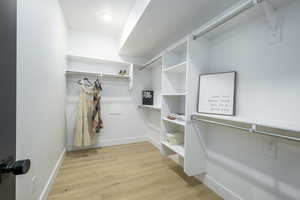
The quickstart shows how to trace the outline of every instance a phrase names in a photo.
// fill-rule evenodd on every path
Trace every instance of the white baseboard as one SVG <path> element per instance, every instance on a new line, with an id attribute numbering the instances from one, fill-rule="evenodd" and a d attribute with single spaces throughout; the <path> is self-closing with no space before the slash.
<path id="1" fill-rule="evenodd" d="M 209 188 L 212 190 L 225 200 L 244 200 L 241 198 L 232 191 L 223 185 L 221 184 L 211 177 L 207 175 L 203 175 L 201 176 L 195 176 L 195 178 L 196 178 L 203 183 Z M 161 144 L 154 140 L 150 137 L 148 137 L 149 142 L 159 149 L 160 149 L 161 145 Z M 179 164 L 176 158 L 172 157 L 170 158 L 175 161 L 178 165 Z"/>
<path id="2" fill-rule="evenodd" d="M 59 169 L 60 169 L 63 162 L 66 151 L 66 149 L 64 149 L 61 154 L 51 174 L 41 194 L 39 198 L 39 200 L 46 200 L 48 196 L 51 189 L 53 183 L 59 171 Z"/>
<path id="3" fill-rule="evenodd" d="M 148 137 L 148 141 L 157 148 L 160 149 L 161 148 L 161 144 L 159 140 L 159 142 L 157 141 L 153 138 L 149 136 Z"/>
<path id="4" fill-rule="evenodd" d="M 242 200 L 242 198 L 241 198 L 232 191 L 216 180 L 208 175 L 204 174 L 206 175 L 197 176 L 195 177 L 203 183 L 209 188 L 212 190 L 225 200 Z"/>
<path id="5" fill-rule="evenodd" d="M 148 141 L 148 139 L 145 135 L 144 137 L 137 137 L 123 138 L 117 139 L 103 140 L 97 141 L 99 142 L 95 145 L 90 146 L 86 147 L 75 147 L 71 144 L 68 145 L 67 148 L 68 151 L 80 150 L 87 149 L 103 147 L 110 146 L 126 144 L 141 142 Z"/>

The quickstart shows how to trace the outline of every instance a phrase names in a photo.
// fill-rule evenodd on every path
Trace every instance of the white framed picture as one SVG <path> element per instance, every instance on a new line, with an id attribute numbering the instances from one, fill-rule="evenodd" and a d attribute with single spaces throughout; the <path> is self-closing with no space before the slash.
<path id="1" fill-rule="evenodd" d="M 200 113 L 210 114 L 235 116 L 235 102 L 236 80 L 236 72 L 223 72 L 225 73 L 200 74 L 199 88 L 198 111 Z"/>

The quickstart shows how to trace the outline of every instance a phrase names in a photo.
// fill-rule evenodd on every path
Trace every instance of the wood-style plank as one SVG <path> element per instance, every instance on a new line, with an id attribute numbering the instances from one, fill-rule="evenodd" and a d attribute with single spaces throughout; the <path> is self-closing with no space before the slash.
<path id="1" fill-rule="evenodd" d="M 183 169 L 172 160 L 161 156 L 159 150 L 151 144 L 146 142 L 109 147 L 96 149 L 72 152 L 68 152 L 50 193 L 48 200 L 172 200 L 220 200 L 222 199 L 200 182 L 194 178 L 188 177 L 184 174 Z"/>

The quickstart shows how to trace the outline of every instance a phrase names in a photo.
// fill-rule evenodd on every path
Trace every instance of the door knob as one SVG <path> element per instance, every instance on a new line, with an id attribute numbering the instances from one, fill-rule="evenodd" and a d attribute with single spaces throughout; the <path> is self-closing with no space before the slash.
<path id="1" fill-rule="evenodd" d="M 13 173 L 15 175 L 20 175 L 25 174 L 29 171 L 31 162 L 27 159 L 28 160 L 21 160 L 13 162 L 5 162 L 0 163 L 0 174 Z"/>

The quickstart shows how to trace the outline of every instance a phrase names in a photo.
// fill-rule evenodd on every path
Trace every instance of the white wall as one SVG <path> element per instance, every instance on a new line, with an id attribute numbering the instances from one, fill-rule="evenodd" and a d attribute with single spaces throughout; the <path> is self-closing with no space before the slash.
<path id="1" fill-rule="evenodd" d="M 142 118 L 142 114 L 138 108 L 141 97 L 141 91 L 144 84 L 145 76 L 141 75 L 139 69 L 134 67 L 134 75 L 133 90 L 129 92 L 129 80 L 107 79 L 103 79 L 103 93 L 101 103 L 102 115 L 104 123 L 104 128 L 98 136 L 97 143 L 95 146 L 103 146 L 135 142 L 147 140 L 148 129 Z M 123 61 L 124 59 L 118 56 L 118 40 L 109 37 L 91 33 L 87 33 L 71 30 L 69 35 L 68 54 L 90 57 L 109 59 Z M 78 148 L 73 147 L 73 139 L 79 93 L 79 88 L 75 81 L 83 77 L 74 77 L 67 80 L 67 88 L 67 140 L 68 150 L 73 150 Z M 96 72 L 101 72 L 109 70 L 108 68 L 98 63 L 78 63 L 71 61 L 68 65 L 68 69 Z M 132 60 L 127 60 L 130 62 L 144 62 L 138 59 Z M 115 72 L 116 67 L 111 66 L 111 72 L 117 73 Z"/>
<path id="2" fill-rule="evenodd" d="M 89 57 L 102 58 L 115 60 L 122 61 L 122 59 L 118 55 L 119 42 L 116 38 L 104 35 L 93 33 L 84 32 L 75 30 L 70 30 L 68 36 L 68 54 L 72 55 L 76 55 Z"/>
<path id="3" fill-rule="evenodd" d="M 140 80 L 141 84 L 140 92 L 142 92 L 142 90 L 153 90 L 154 92 L 154 105 L 155 107 L 159 107 L 161 108 L 162 101 L 161 94 L 161 73 L 162 69 L 161 66 L 156 66 L 151 69 L 145 69 L 139 72 Z M 158 110 L 150 109 L 146 108 L 144 109 L 140 109 L 143 119 L 147 126 L 149 130 L 147 135 L 152 143 L 159 148 L 160 144 L 160 139 L 161 117 L 161 112 Z M 140 103 L 140 105 L 142 100 L 143 99 L 139 98 Z"/>
<path id="4" fill-rule="evenodd" d="M 23 176 L 17 176 L 17 200 L 34 200 L 39 199 L 56 164 L 65 147 L 65 79 L 64 75 L 65 67 L 66 41 L 66 31 L 64 18 L 58 0 L 45 0 L 41 1 L 35 0 L 18 0 L 18 65 L 17 74 L 18 80 L 17 87 L 17 159 L 29 158 L 32 162 L 32 166 L 28 174 Z M 36 182 L 33 184 L 31 180 L 36 175 Z"/>
<path id="5" fill-rule="evenodd" d="M 137 87 L 140 87 L 136 81 L 134 82 L 133 91 L 131 92 L 128 90 L 129 86 L 129 80 L 107 79 L 103 79 L 102 82 L 103 91 L 101 101 L 101 110 L 104 127 L 97 136 L 97 144 L 92 147 L 97 147 L 138 142 L 147 140 L 147 128 L 142 118 L 138 108 L 139 103 L 137 100 L 142 94 L 134 91 L 138 91 Z M 72 146 L 74 139 L 74 131 L 76 120 L 77 107 L 78 103 L 80 90 L 76 81 L 83 77 L 76 77 L 68 78 L 67 87 L 67 133 L 68 137 L 67 141 L 69 150 L 79 149 Z M 101 68 L 99 68 L 97 72 L 101 72 Z M 93 80 L 92 76 L 89 80 Z"/>
<path id="6" fill-rule="evenodd" d="M 68 39 L 68 55 L 76 55 L 86 57 L 100 58 L 119 61 L 126 61 L 138 64 L 142 64 L 145 62 L 143 59 L 135 58 L 129 58 L 121 57 L 118 55 L 120 43 L 119 39 L 110 36 L 93 33 L 85 32 L 74 30 L 69 30 Z"/>
<path id="7" fill-rule="evenodd" d="M 284 17 L 282 33 L 282 42 L 274 45 L 269 45 L 269 33 L 265 18 L 261 17 L 246 24 L 235 28 L 210 41 L 210 67 L 208 72 L 220 72 L 236 70 L 238 74 L 237 89 L 237 117 L 264 122 L 276 125 L 282 124 L 286 126 L 299 124 L 300 103 L 300 73 L 299 62 L 300 42 L 299 38 L 300 32 L 299 24 L 300 12 L 300 2 L 296 1 L 289 5 L 278 10 L 279 14 Z M 208 182 L 214 180 L 236 194 L 240 199 L 249 200 L 300 200 L 300 175 L 299 171 L 300 161 L 300 143 L 278 140 L 277 158 L 263 153 L 269 139 L 261 136 L 242 134 L 237 130 L 209 125 L 207 130 L 204 135 L 209 157 L 207 165 L 207 174 L 206 178 Z"/>

